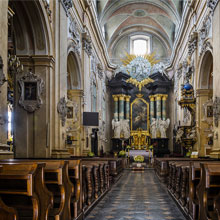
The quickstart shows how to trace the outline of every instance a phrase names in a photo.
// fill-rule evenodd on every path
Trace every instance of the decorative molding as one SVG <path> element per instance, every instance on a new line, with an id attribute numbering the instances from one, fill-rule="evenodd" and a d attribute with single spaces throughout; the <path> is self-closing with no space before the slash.
<path id="1" fill-rule="evenodd" d="M 19 103 L 25 110 L 31 113 L 40 108 L 43 103 L 41 96 L 44 89 L 45 84 L 42 78 L 35 74 L 31 72 L 31 70 L 18 79 L 20 96 Z"/>
<path id="2" fill-rule="evenodd" d="M 71 18 L 69 28 L 69 32 L 74 42 L 73 44 L 74 52 L 75 52 L 80 55 L 81 44 L 80 39 L 80 34 L 77 23 L 76 22 L 73 18 L 72 20 Z"/>
<path id="3" fill-rule="evenodd" d="M 92 46 L 91 37 L 86 33 L 88 32 L 84 32 L 82 35 L 82 46 L 85 51 L 89 57 L 90 56 L 92 55 Z"/>
<path id="4" fill-rule="evenodd" d="M 67 102 L 65 98 L 65 96 L 61 98 L 60 99 L 57 105 L 57 111 L 61 119 L 62 125 L 63 126 L 65 126 L 66 119 L 67 113 Z"/>
<path id="5" fill-rule="evenodd" d="M 60 0 L 65 11 L 67 16 L 68 16 L 68 11 L 71 7 L 72 9 L 73 3 L 72 5 L 72 0 Z"/>
<path id="6" fill-rule="evenodd" d="M 200 58 L 201 56 L 201 55 L 207 51 L 208 50 L 213 51 L 213 48 L 210 42 L 208 41 L 204 42 L 204 43 L 202 47 L 200 53 Z"/>
<path id="7" fill-rule="evenodd" d="M 1 86 L 7 81 L 4 73 L 3 72 L 3 66 L 4 66 L 2 57 L 0 55 L 0 86 Z"/>
<path id="8" fill-rule="evenodd" d="M 52 11 L 50 10 L 49 3 L 48 4 L 47 0 L 43 0 L 44 5 L 47 12 L 48 17 L 50 22 L 52 22 Z"/>
<path id="9" fill-rule="evenodd" d="M 197 48 L 198 37 L 198 33 L 197 32 L 193 32 L 189 37 L 188 44 L 188 55 L 191 57 L 194 52 Z"/>
<path id="10" fill-rule="evenodd" d="M 209 7 L 212 12 L 213 14 L 214 12 L 214 11 L 219 1 L 220 0 L 208 0 L 207 3 L 208 8 Z"/>
<path id="11" fill-rule="evenodd" d="M 101 80 L 103 77 L 103 67 L 101 63 L 98 63 L 97 65 L 98 75 Z"/>
<path id="12" fill-rule="evenodd" d="M 210 14 L 206 15 L 205 19 L 204 17 L 202 28 L 199 31 L 199 38 L 200 44 L 204 44 L 203 43 L 208 36 L 209 34 L 212 23 L 212 17 L 209 15 L 212 13 L 208 13 Z"/>

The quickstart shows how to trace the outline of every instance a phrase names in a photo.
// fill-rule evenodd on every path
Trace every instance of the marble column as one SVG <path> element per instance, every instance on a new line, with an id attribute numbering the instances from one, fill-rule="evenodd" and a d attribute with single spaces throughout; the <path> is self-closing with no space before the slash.
<path id="1" fill-rule="evenodd" d="M 130 99 L 131 97 L 130 96 L 126 96 L 125 98 L 126 108 L 125 117 L 126 119 L 130 119 L 130 116 L 129 118 L 130 114 Z"/>
<path id="2" fill-rule="evenodd" d="M 119 98 L 118 95 L 113 95 L 114 103 L 114 118 L 117 122 L 119 120 L 119 116 L 118 112 L 119 108 L 118 103 Z"/>
<path id="3" fill-rule="evenodd" d="M 123 95 L 119 95 L 119 120 L 123 120 L 124 118 L 124 105 L 125 95 L 121 94 Z"/>
<path id="4" fill-rule="evenodd" d="M 157 119 L 161 119 L 161 95 L 157 94 L 156 97 L 156 117 Z"/>
<path id="5" fill-rule="evenodd" d="M 152 122 L 152 118 L 156 117 L 154 115 L 154 106 L 155 98 L 152 94 L 150 97 L 149 95 L 150 101 L 150 122 Z"/>
<path id="6" fill-rule="evenodd" d="M 163 120 L 166 120 L 166 102 L 168 95 L 163 95 L 162 98 L 162 116 Z"/>

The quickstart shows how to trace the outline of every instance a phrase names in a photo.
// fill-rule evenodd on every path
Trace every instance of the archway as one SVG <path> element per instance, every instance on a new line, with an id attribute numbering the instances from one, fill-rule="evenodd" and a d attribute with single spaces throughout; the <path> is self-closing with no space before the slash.
<path id="1" fill-rule="evenodd" d="M 212 99 L 213 95 L 213 59 L 212 52 L 208 50 L 207 50 L 201 58 L 198 81 L 197 98 L 198 107 L 197 111 L 198 127 L 198 142 L 197 144 L 200 156 L 209 156 L 210 154 L 213 143 L 213 103 Z"/>
<path id="2" fill-rule="evenodd" d="M 49 21 L 45 8 L 42 2 L 38 1 L 21 1 L 9 0 L 9 6 L 12 15 L 9 19 L 8 24 L 8 54 L 9 58 L 8 69 L 8 76 L 9 80 L 8 87 L 8 102 L 10 103 L 13 117 L 11 121 L 13 129 L 12 133 L 15 150 L 15 157 L 49 157 L 51 152 L 48 132 L 49 128 L 49 120 L 51 112 L 49 103 L 50 92 L 47 88 L 51 76 L 53 61 L 49 56 L 52 51 L 52 40 Z M 26 88 L 20 88 L 18 81 L 25 75 L 32 73 L 43 82 L 44 88 L 40 98 L 42 101 L 38 108 L 31 112 L 24 107 L 24 102 L 21 101 L 21 90 Z M 39 98 L 37 95 L 33 101 L 37 100 Z"/>
<path id="3" fill-rule="evenodd" d="M 67 58 L 67 95 L 68 99 L 67 106 L 68 104 L 67 125 L 66 131 L 67 137 L 67 147 L 69 151 L 70 154 L 78 156 L 82 154 L 81 144 L 82 134 L 83 133 L 81 129 L 81 114 L 82 98 L 83 94 L 81 88 L 81 77 L 79 65 L 77 59 L 76 55 L 71 51 L 70 51 Z"/>

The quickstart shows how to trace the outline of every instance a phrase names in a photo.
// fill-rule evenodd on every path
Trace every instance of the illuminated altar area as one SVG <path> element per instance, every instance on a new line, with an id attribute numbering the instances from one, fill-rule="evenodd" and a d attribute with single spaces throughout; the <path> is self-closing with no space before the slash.
<path id="1" fill-rule="evenodd" d="M 112 121 L 112 127 L 113 131 L 112 138 L 112 147 L 115 151 L 121 148 L 124 142 L 131 146 L 132 149 L 139 150 L 147 150 L 152 143 L 156 148 L 164 147 L 163 148 L 164 153 L 169 153 L 168 146 L 168 139 L 166 135 L 166 130 L 168 129 L 170 120 L 167 117 L 167 99 L 171 83 L 164 71 L 164 65 L 155 59 L 155 54 L 139 56 L 126 54 L 127 58 L 123 60 L 122 59 L 123 65 L 118 67 L 112 80 L 108 84 L 111 90 L 112 94 L 114 110 L 114 115 Z"/>

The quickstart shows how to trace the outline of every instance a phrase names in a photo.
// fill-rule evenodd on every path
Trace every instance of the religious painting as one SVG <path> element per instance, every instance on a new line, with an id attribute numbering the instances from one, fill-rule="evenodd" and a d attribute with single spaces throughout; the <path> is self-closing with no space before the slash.
<path id="1" fill-rule="evenodd" d="M 69 119 L 73 119 L 73 107 L 71 106 L 72 107 L 67 107 L 67 118 Z"/>
<path id="2" fill-rule="evenodd" d="M 45 84 L 42 78 L 36 74 L 35 74 L 30 71 L 28 72 L 27 72 L 19 78 L 18 77 L 19 90 L 20 94 L 19 103 L 25 110 L 29 112 L 33 112 L 40 108 L 43 103 L 42 97 L 41 96 L 43 92 Z"/>
<path id="3" fill-rule="evenodd" d="M 131 105 L 131 114 L 132 118 L 131 125 L 131 130 L 135 131 L 139 129 L 144 130 L 142 131 L 147 131 L 149 128 L 148 122 L 149 114 L 149 105 L 145 100 L 141 98 L 137 98 Z"/>
<path id="4" fill-rule="evenodd" d="M 24 85 L 24 100 L 36 100 L 37 98 L 37 82 L 25 82 Z"/>
<path id="5" fill-rule="evenodd" d="M 213 117 L 213 106 L 207 106 L 207 117 Z"/>

